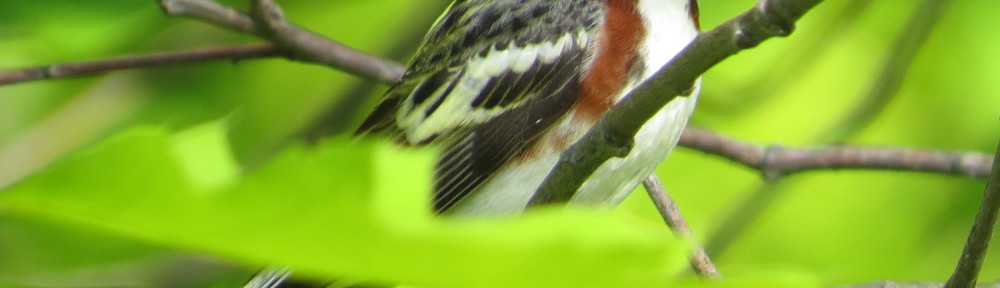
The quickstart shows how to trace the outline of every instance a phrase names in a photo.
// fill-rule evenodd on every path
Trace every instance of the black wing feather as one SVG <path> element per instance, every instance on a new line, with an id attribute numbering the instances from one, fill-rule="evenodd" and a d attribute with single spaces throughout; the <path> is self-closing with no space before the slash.
<path id="1" fill-rule="evenodd" d="M 539 70 L 551 70 L 553 77 L 542 90 L 532 91 L 538 95 L 531 98 L 523 105 L 505 112 L 487 122 L 463 132 L 446 146 L 445 155 L 438 163 L 435 184 L 434 208 L 437 213 L 444 213 L 459 202 L 492 176 L 498 170 L 537 141 L 538 136 L 564 115 L 574 105 L 579 94 L 579 84 L 580 74 L 572 69 L 574 61 L 582 61 L 584 52 L 579 50 Z"/>
<path id="2" fill-rule="evenodd" d="M 413 128 L 413 117 L 404 128 L 398 122 L 400 115 L 421 115 L 428 120 L 448 98 L 461 82 L 471 60 L 489 55 L 491 51 L 518 49 L 543 43 L 554 44 L 566 37 L 572 37 L 553 61 L 543 61 L 538 57 L 526 71 L 514 71 L 510 69 L 490 77 L 483 88 L 475 91 L 476 95 L 458 95 L 467 99 L 471 108 L 478 111 L 503 111 L 485 116 L 455 115 L 458 119 L 444 127 L 430 127 L 418 136 L 396 138 L 413 145 L 438 143 L 446 150 L 437 164 L 434 201 L 435 210 L 442 213 L 453 207 L 536 141 L 539 136 L 569 110 L 577 100 L 582 63 L 588 61 L 590 46 L 578 43 L 577 35 L 590 34 L 598 27 L 603 16 L 604 0 L 571 0 L 526 2 L 522 0 L 457 0 L 429 32 L 417 54 L 411 61 L 403 79 L 389 90 L 375 110 L 358 130 L 359 135 L 371 131 L 386 131 L 400 135 Z"/>

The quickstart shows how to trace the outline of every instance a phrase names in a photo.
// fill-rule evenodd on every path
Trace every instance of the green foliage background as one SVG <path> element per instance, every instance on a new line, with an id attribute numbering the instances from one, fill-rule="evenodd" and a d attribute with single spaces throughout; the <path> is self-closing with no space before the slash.
<path id="1" fill-rule="evenodd" d="M 385 87 L 367 90 L 357 78 L 327 68 L 276 59 L 186 66 L 115 73 L 99 77 L 46 81 L 0 87 L 0 187 L 8 187 L 0 193 L 0 285 L 49 286 L 235 287 L 261 263 L 289 264 L 315 275 L 342 275 L 386 281 L 406 281 L 431 287 L 505 286 L 574 287 L 701 285 L 688 276 L 670 277 L 684 269 L 683 242 L 669 236 L 645 194 L 637 193 L 611 214 L 588 211 L 542 211 L 517 220 L 433 221 L 418 205 L 426 190 L 427 151 L 411 156 L 378 143 L 357 143 L 336 137 L 312 148 L 297 143 L 296 135 L 331 105 L 353 93 L 369 93 L 371 103 Z M 896 172 L 825 171 L 784 178 L 772 203 L 725 252 L 713 256 L 732 286 L 835 286 L 883 279 L 944 282 L 955 263 L 979 201 L 984 181 L 957 177 Z M 863 1 L 828 1 L 806 16 L 792 38 L 775 40 L 734 57 L 708 73 L 693 124 L 756 143 L 813 146 L 861 100 L 918 1 L 874 1 L 856 13 L 843 13 Z M 1000 38 L 992 37 L 999 25 L 1000 1 L 955 0 L 915 61 L 900 92 L 875 119 L 846 143 L 992 152 L 999 137 L 1000 87 L 994 79 L 1000 72 Z M 195 21 L 164 17 L 152 0 L 43 0 L 39 1 L 0 1 L 0 69 L 257 41 Z M 336 1 L 280 1 L 292 21 L 361 50 L 403 61 L 446 2 L 426 0 L 340 0 Z M 763 184 L 757 172 L 692 150 L 678 149 L 659 171 L 700 240 L 712 239 L 731 211 Z M 747 0 L 702 0 L 703 27 L 710 28 L 754 5 Z M 983 270 L 983 282 L 1000 278 L 1000 252 L 993 248 Z M 366 111 L 336 117 L 356 122 Z M 243 7 L 243 1 L 226 0 L 226 4 Z"/>

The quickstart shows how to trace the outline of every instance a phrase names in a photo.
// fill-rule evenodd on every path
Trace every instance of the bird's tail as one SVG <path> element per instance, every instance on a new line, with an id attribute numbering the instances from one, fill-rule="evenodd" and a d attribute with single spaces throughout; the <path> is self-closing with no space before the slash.
<path id="1" fill-rule="evenodd" d="M 278 288 L 282 286 L 286 279 L 291 276 L 291 269 L 285 268 L 277 268 L 269 267 L 258 272 L 243 288 Z"/>

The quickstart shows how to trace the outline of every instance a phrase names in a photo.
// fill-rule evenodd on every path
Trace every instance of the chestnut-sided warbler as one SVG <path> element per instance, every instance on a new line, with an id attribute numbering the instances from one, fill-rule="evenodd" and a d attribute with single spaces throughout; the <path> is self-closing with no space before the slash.
<path id="1" fill-rule="evenodd" d="M 380 103 L 358 129 L 358 134 L 387 133 L 406 145 L 438 144 L 444 152 L 436 164 L 433 205 L 436 212 L 448 215 L 510 214 L 522 210 L 568 146 L 580 139 L 609 108 L 662 67 L 696 36 L 698 29 L 698 8 L 695 0 L 455 0 L 437 21 L 410 62 L 403 78 L 386 92 Z M 570 202 L 598 206 L 613 206 L 625 198 L 673 149 L 694 108 L 696 93 L 674 99 L 643 126 L 636 136 L 633 148 L 627 157 L 608 160 L 586 181 Z M 282 270 L 268 270 L 246 287 L 293 287 L 279 285 L 287 274 Z"/>

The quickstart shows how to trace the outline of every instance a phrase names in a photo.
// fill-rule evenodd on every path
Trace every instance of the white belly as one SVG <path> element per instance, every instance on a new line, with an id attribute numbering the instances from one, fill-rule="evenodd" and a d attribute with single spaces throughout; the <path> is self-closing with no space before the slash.
<path id="1" fill-rule="evenodd" d="M 635 145 L 627 157 L 610 159 L 599 168 L 583 185 L 571 201 L 572 204 L 581 204 L 593 206 L 613 206 L 621 202 L 643 179 L 652 174 L 658 164 L 663 161 L 675 146 L 695 106 L 697 93 L 687 97 L 677 97 L 661 110 L 642 127 L 636 136 Z M 517 213 L 524 209 L 531 197 L 558 161 L 559 156 L 554 154 L 526 162 L 514 169 L 503 168 L 449 211 L 449 215 L 496 215 Z"/>

